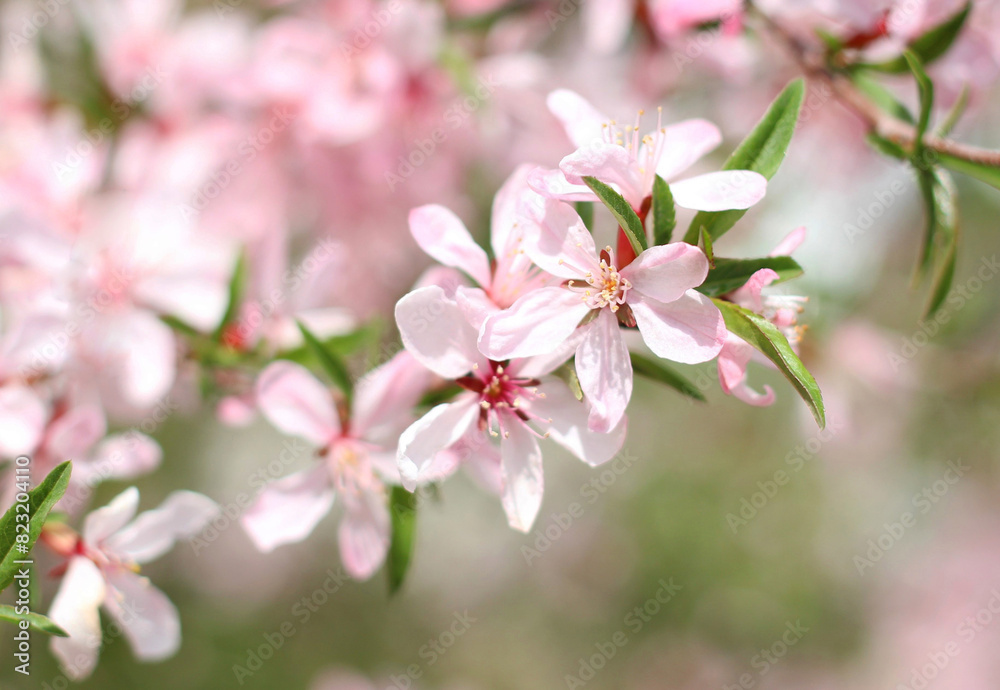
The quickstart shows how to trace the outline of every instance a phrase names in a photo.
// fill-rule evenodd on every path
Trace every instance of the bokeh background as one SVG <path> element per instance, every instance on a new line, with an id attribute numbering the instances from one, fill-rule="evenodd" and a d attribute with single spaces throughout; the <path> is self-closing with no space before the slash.
<path id="1" fill-rule="evenodd" d="M 946 304 L 946 325 L 920 325 L 927 289 L 910 284 L 924 225 L 913 172 L 866 149 L 862 125 L 823 91 L 813 88 L 786 162 L 761 202 L 715 249 L 725 256 L 763 256 L 790 230 L 806 225 L 809 238 L 797 255 L 806 275 L 781 290 L 809 296 L 802 356 L 824 390 L 831 423 L 821 433 L 788 383 L 764 367 L 751 370 L 752 383 L 776 388 L 777 404 L 753 409 L 719 392 L 713 364 L 686 370 L 710 400 L 697 405 L 654 383 L 638 379 L 619 471 L 587 468 L 550 443 L 545 449 L 547 495 L 534 532 L 525 536 L 509 530 L 498 501 L 461 473 L 421 502 L 415 558 L 402 592 L 389 597 L 383 572 L 364 583 L 344 578 L 336 546 L 336 510 L 307 541 L 262 556 L 235 522 L 198 550 L 186 544 L 144 570 L 181 609 L 184 645 L 174 658 L 155 665 L 137 664 L 123 639 L 106 640 L 97 671 L 79 688 L 413 688 L 453 690 L 585 687 L 589 689 L 858 688 L 994 689 L 1000 685 L 1000 464 L 1000 293 L 997 289 L 1000 193 L 977 182 L 958 178 L 963 235 L 954 285 L 968 296 Z M 796 70 L 781 50 L 749 32 L 717 30 L 662 35 L 644 14 L 619 45 L 609 35 L 614 3 L 465 1 L 183 2 L 179 0 L 5 2 L 0 8 L 0 161 L 5 181 L 4 211 L 15 205 L 10 180 L 31 178 L 43 192 L 38 203 L 73 205 L 108 190 L 163 199 L 173 210 L 195 202 L 226 163 L 238 159 L 242 171 L 196 210 L 199 231 L 247 248 L 259 295 L 323 239 L 334 241 L 333 257 L 294 298 L 297 308 L 334 307 L 388 325 L 351 360 L 357 374 L 395 347 L 390 308 L 429 264 L 407 234 L 410 207 L 435 201 L 455 209 L 479 238 L 486 238 L 491 196 L 516 164 L 555 164 L 571 147 L 544 101 L 551 88 L 573 88 L 623 123 L 662 104 L 666 121 L 703 116 L 719 124 L 727 140 L 700 168 L 716 169 Z M 179 410 L 153 432 L 165 452 L 161 469 L 137 481 L 146 508 L 182 487 L 232 506 L 281 452 L 283 439 L 262 420 L 240 427 L 221 425 L 211 401 L 199 403 L 179 370 Z M 955 136 L 984 145 L 1000 146 L 995 78 L 1000 61 L 998 2 L 980 1 L 960 45 L 934 68 L 942 111 L 971 83 L 971 105 Z M 847 31 L 877 17 L 879 3 L 770 3 L 792 20 Z M 66 687 L 54 659 L 37 637 L 32 677 L 26 681 L 2 663 L 3 688 Z M 107 116 L 114 125 L 67 179 L 53 180 L 55 167 Z M 251 161 L 240 147 L 284 108 L 294 117 Z M 399 167 L 438 128 L 446 133 L 419 165 Z M 99 506 L 126 486 L 109 482 L 94 497 Z M 928 0 L 929 22 L 957 4 Z M 667 603 L 653 603 L 665 583 L 680 586 Z M 901 78 L 890 86 L 912 104 L 913 89 Z"/>

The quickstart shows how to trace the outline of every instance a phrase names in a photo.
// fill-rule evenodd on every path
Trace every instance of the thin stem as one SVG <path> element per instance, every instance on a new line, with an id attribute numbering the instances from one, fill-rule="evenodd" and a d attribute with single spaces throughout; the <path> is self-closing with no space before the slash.
<path id="1" fill-rule="evenodd" d="M 909 124 L 884 112 L 853 84 L 849 78 L 828 68 L 822 54 L 818 54 L 781 27 L 778 23 L 754 6 L 749 6 L 764 32 L 773 38 L 787 50 L 805 76 L 827 86 L 836 98 L 864 121 L 874 133 L 901 146 L 912 153 L 915 147 L 917 135 L 915 128 Z M 928 133 L 923 138 L 924 147 L 939 154 L 994 167 L 1000 167 L 1000 152 L 965 144 Z"/>

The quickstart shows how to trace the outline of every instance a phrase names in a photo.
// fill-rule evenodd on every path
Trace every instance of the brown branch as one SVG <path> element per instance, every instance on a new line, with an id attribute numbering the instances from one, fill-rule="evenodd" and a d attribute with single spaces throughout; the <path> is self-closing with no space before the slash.
<path id="1" fill-rule="evenodd" d="M 765 33 L 773 38 L 789 52 L 804 76 L 827 86 L 839 101 L 863 120 L 872 132 L 899 145 L 910 152 L 914 150 L 917 137 L 916 129 L 912 125 L 884 112 L 874 103 L 845 76 L 829 69 L 822 54 L 812 50 L 785 30 L 777 22 L 753 6 L 753 13 L 758 19 Z M 1000 152 L 965 144 L 928 133 L 923 138 L 924 147 L 937 153 L 972 162 L 1000 168 Z"/>

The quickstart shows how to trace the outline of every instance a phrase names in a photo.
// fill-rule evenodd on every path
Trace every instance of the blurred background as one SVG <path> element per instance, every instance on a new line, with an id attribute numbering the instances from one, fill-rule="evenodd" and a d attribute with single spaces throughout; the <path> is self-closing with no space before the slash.
<path id="1" fill-rule="evenodd" d="M 337 508 L 305 542 L 260 555 L 235 522 L 143 569 L 181 610 L 183 645 L 177 656 L 156 665 L 138 664 L 122 638 L 106 638 L 97 670 L 80 688 L 524 689 L 887 688 L 994 689 L 1000 686 L 1000 464 L 1000 293 L 996 286 L 1000 193 L 979 182 L 958 178 L 963 238 L 946 323 L 921 322 L 927 287 L 911 287 L 925 219 L 912 171 L 867 149 L 861 123 L 822 89 L 812 88 L 788 158 L 761 201 L 714 250 L 724 256 L 764 256 L 793 228 L 806 226 L 809 238 L 796 255 L 806 274 L 779 291 L 808 296 L 803 356 L 827 400 L 829 425 L 821 432 L 786 380 L 764 367 L 750 368 L 753 386 L 773 385 L 779 400 L 770 408 L 752 408 L 720 393 L 713 364 L 686 370 L 709 399 L 697 405 L 648 380 L 637 379 L 626 448 L 612 465 L 591 470 L 551 443 L 545 448 L 546 496 L 532 534 L 511 532 L 497 499 L 461 473 L 421 502 L 414 562 L 402 591 L 390 598 L 383 572 L 363 583 L 345 577 L 336 549 Z M 704 20 L 667 23 L 654 2 L 506 2 L 502 0 L 281 2 L 148 0 L 6 0 L 0 8 L 0 167 L 3 177 L 3 226 L 76 227 L 102 221 L 97 202 L 128 195 L 165 209 L 144 217 L 152 224 L 193 223 L 199 234 L 246 250 L 252 295 L 262 298 L 323 241 L 333 248 L 319 271 L 305 271 L 288 311 L 336 307 L 348 320 L 389 324 L 351 360 L 358 373 L 396 347 L 390 308 L 430 263 L 408 235 L 408 209 L 432 201 L 456 210 L 479 239 L 487 238 L 491 196 L 518 163 L 554 165 L 573 148 L 544 102 L 553 88 L 573 88 L 621 123 L 663 105 L 665 121 L 702 116 L 719 124 L 726 141 L 698 167 L 717 169 L 796 71 L 788 56 L 748 28 Z M 240 494 L 253 495 L 279 456 L 284 438 L 258 417 L 230 425 L 212 397 L 200 402 L 192 368 L 180 366 L 174 388 L 179 409 L 151 433 L 164 449 L 162 468 L 136 481 L 146 509 L 177 488 L 196 490 L 237 511 Z M 1000 147 L 995 79 L 1000 63 L 1000 3 L 983 0 L 953 51 L 933 66 L 942 113 L 969 84 L 970 106 L 954 135 L 964 141 Z M 805 36 L 818 26 L 845 36 L 874 25 L 891 3 L 761 2 Z M 68 687 L 53 657 L 38 639 L 30 680 L 0 667 L 3 688 Z M 921 21 L 931 26 L 961 4 L 926 0 Z M 112 416 L 112 427 L 127 429 L 143 416 L 125 408 Z M 93 505 L 102 505 L 127 485 L 110 481 L 97 490 Z M 912 106 L 914 90 L 901 78 L 886 83 Z M 42 581 L 43 601 L 53 596 L 54 581 Z"/>

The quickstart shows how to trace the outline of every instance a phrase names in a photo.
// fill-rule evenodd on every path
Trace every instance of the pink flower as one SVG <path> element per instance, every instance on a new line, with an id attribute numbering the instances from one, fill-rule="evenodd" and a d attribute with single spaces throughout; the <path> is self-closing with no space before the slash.
<path id="1" fill-rule="evenodd" d="M 764 316 L 782 331 L 795 350 L 801 338 L 801 328 L 796 325 L 797 318 L 807 297 L 772 295 L 763 298 L 761 290 L 780 277 L 774 270 L 765 268 L 755 272 L 744 286 L 728 294 L 725 298 L 738 305 Z M 774 402 L 775 396 L 773 389 L 765 384 L 763 394 L 751 389 L 747 382 L 747 366 L 752 358 L 769 366 L 774 366 L 750 345 L 736 335 L 727 331 L 724 345 L 718 356 L 718 374 L 722 391 L 750 404 L 757 406 L 768 406 Z M 805 238 L 805 228 L 798 228 L 788 235 L 771 254 L 771 256 L 788 255 L 798 247 Z"/>
<path id="2" fill-rule="evenodd" d="M 349 416 L 342 420 L 330 391 L 303 367 L 288 361 L 274 362 L 261 373 L 256 386 L 258 404 L 263 414 L 278 430 L 302 438 L 319 448 L 320 464 L 286 477 L 266 487 L 242 518 L 242 523 L 259 550 L 268 552 L 279 546 L 304 540 L 331 508 L 338 493 L 345 505 L 345 516 L 339 528 L 339 544 L 345 568 L 355 579 L 369 578 L 383 562 L 389 544 L 390 524 L 385 484 L 399 482 L 394 455 L 399 433 L 414 419 L 411 410 L 426 390 L 431 375 L 405 351 L 363 378 L 357 385 Z"/>
<path id="3" fill-rule="evenodd" d="M 490 310 L 474 303 L 480 293 L 460 287 L 452 299 L 438 286 L 429 286 L 411 292 L 397 303 L 396 318 L 405 347 L 422 363 L 441 377 L 454 380 L 466 390 L 453 401 L 435 407 L 401 434 L 397 459 L 404 486 L 411 489 L 420 483 L 440 478 L 454 470 L 454 456 L 440 452 L 454 446 L 479 463 L 494 463 L 500 466 L 501 499 L 511 527 L 526 532 L 531 528 L 541 504 L 544 488 L 542 458 L 537 439 L 550 437 L 589 465 L 598 465 L 612 458 L 624 442 L 625 422 L 620 418 L 608 428 L 611 433 L 594 433 L 587 428 L 589 404 L 577 400 L 563 380 L 549 374 L 568 359 L 573 350 L 567 346 L 546 356 L 529 359 L 486 358 L 478 349 L 477 340 L 482 321 Z"/>
<path id="4" fill-rule="evenodd" d="M 549 277 L 542 273 L 525 254 L 522 248 L 524 225 L 520 222 L 519 201 L 526 194 L 532 194 L 527 185 L 527 178 L 532 166 L 520 166 L 497 192 L 493 202 L 490 231 L 491 244 L 496 260 L 492 266 L 486 253 L 474 240 L 459 218 L 449 210 L 439 205 L 427 205 L 414 209 L 409 216 L 411 233 L 418 244 L 426 253 L 443 265 L 460 269 L 473 279 L 485 292 L 491 302 L 499 308 L 506 308 L 524 293 L 547 284 Z"/>
<path id="5" fill-rule="evenodd" d="M 622 419 L 632 391 L 632 369 L 629 353 L 619 328 L 620 317 L 629 325 L 637 325 L 645 342 L 657 356 L 683 363 L 700 363 L 716 357 L 727 334 L 721 314 L 708 298 L 692 289 L 704 282 L 709 264 L 701 250 L 683 242 L 648 248 L 626 267 L 617 266 L 610 246 L 598 254 L 592 236 L 571 206 L 548 198 L 538 212 L 533 231 L 525 243 L 525 251 L 539 267 L 566 280 L 563 286 L 541 288 L 522 297 L 507 310 L 490 316 L 485 322 L 479 344 L 485 354 L 495 361 L 549 353 L 571 338 L 577 338 L 576 367 L 582 389 L 591 404 L 589 426 L 592 431 L 610 431 Z"/>
<path id="6" fill-rule="evenodd" d="M 739 30 L 743 11 L 743 0 L 651 0 L 650 4 L 651 21 L 657 32 L 662 38 L 670 38 L 704 24 L 720 19 L 729 33 Z"/>
<path id="7" fill-rule="evenodd" d="M 138 574 L 139 565 L 156 559 L 170 549 L 176 541 L 197 534 L 218 512 L 218 506 L 204 495 L 180 490 L 169 495 L 159 509 L 144 512 L 134 519 L 139 500 L 138 490 L 132 486 L 103 507 L 87 515 L 82 533 L 66 554 L 69 558 L 67 569 L 48 616 L 70 634 L 68 638 L 52 638 L 52 649 L 69 676 L 77 680 L 87 677 L 95 666 L 102 637 L 98 610 L 101 606 L 120 625 L 136 656 L 143 661 L 158 661 L 173 655 L 180 645 L 180 624 L 177 609 L 163 593 Z"/>
<path id="8" fill-rule="evenodd" d="M 570 139 L 577 147 L 576 151 L 562 159 L 558 170 L 536 169 L 529 178 L 530 185 L 543 195 L 568 201 L 593 201 L 597 198 L 584 183 L 583 177 L 592 176 L 617 188 L 637 212 L 651 192 L 656 174 L 668 182 L 676 204 L 684 208 L 708 211 L 748 208 L 762 199 L 766 191 L 767 179 L 755 172 L 742 170 L 714 172 L 676 181 L 677 177 L 721 142 L 721 134 L 714 125 L 704 120 L 687 120 L 663 128 L 659 116 L 656 130 L 640 138 L 638 124 L 623 129 L 600 113 L 578 94 L 567 90 L 558 90 L 548 95 L 549 108 L 563 124 Z"/>

